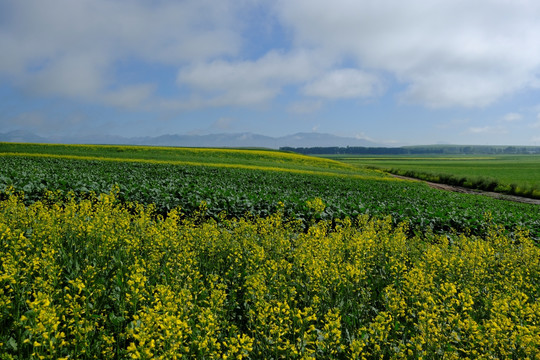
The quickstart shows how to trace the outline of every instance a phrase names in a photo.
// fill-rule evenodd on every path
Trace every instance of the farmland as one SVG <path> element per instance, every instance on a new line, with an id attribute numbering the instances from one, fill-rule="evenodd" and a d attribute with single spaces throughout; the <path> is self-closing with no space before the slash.
<path id="1" fill-rule="evenodd" d="M 384 156 L 338 155 L 328 155 L 324 157 L 363 167 L 372 167 L 386 170 L 395 174 L 415 177 L 425 180 L 469 187 L 518 195 L 540 198 L 540 155 L 428 155 L 420 156 L 406 155 Z"/>
<path id="2" fill-rule="evenodd" d="M 42 199 L 48 190 L 55 190 L 61 196 L 73 192 L 76 196 L 84 198 L 88 193 L 108 193 L 115 184 L 119 189 L 118 198 L 125 202 L 135 202 L 147 205 L 154 204 L 157 212 L 163 216 L 178 206 L 188 215 L 196 211 L 203 200 L 207 205 L 207 215 L 217 219 L 222 211 L 231 217 L 241 217 L 246 215 L 267 216 L 275 212 L 283 203 L 286 217 L 309 222 L 313 215 L 306 205 L 306 201 L 319 197 L 326 205 L 326 209 L 317 216 L 324 220 L 340 219 L 364 214 L 380 218 L 391 216 L 395 224 L 404 221 L 408 221 L 412 232 L 429 230 L 437 233 L 456 232 L 480 234 L 484 229 L 484 212 L 489 212 L 496 222 L 511 230 L 524 225 L 536 239 L 540 236 L 540 220 L 537 215 L 539 209 L 533 205 L 512 203 L 476 196 L 441 192 L 415 182 L 397 180 L 375 171 L 365 170 L 361 172 L 344 174 L 341 167 L 331 173 L 326 165 L 319 170 L 301 170 L 301 162 L 298 169 L 270 166 L 247 168 L 240 163 L 236 168 L 227 163 L 216 166 L 190 165 L 145 161 L 106 160 L 18 155 L 0 157 L 0 165 L 3 170 L 0 176 L 0 189 L 10 187 L 17 191 L 23 191 L 28 203 Z"/>
<path id="3" fill-rule="evenodd" d="M 324 171 L 356 173 L 359 171 L 344 163 L 289 153 L 280 153 L 264 150 L 252 150 L 246 151 L 234 149 L 175 148 L 165 147 L 121 146 L 60 145 L 56 144 L 45 145 L 39 144 L 22 144 L 0 143 L 0 154 L 23 155 L 29 155 L 58 158 L 79 158 L 99 160 L 117 160 L 198 166 L 199 165 L 207 165 L 217 167 L 253 168 L 261 167 L 268 169 L 274 168 L 305 171 L 313 170 L 319 172 Z"/>
<path id="4" fill-rule="evenodd" d="M 421 183 L 394 179 L 380 172 L 318 158 L 269 151 L 0 144 L 0 352 L 3 358 L 238 358 L 367 358 L 536 358 L 540 341 L 540 259 L 538 206 L 434 190 Z"/>

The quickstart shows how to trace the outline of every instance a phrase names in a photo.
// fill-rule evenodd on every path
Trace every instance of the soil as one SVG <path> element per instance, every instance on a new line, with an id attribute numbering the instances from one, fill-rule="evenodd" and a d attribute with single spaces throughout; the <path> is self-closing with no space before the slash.
<path id="1" fill-rule="evenodd" d="M 436 189 L 455 192 L 478 195 L 488 196 L 493 198 L 511 201 L 531 204 L 540 205 L 540 199 L 534 199 L 523 197 L 479 190 L 471 189 L 463 187 L 431 182 L 409 177 L 402 176 L 398 175 L 390 174 L 391 176 L 402 179 L 416 181 L 421 181 L 425 183 L 431 187 Z"/>

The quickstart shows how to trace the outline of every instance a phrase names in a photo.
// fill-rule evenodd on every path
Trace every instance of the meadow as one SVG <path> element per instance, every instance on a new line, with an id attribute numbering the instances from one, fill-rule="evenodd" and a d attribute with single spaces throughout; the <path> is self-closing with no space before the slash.
<path id="1" fill-rule="evenodd" d="M 484 190 L 531 197 L 540 199 L 540 155 L 526 155 L 521 155 L 406 155 L 384 156 L 344 155 L 325 155 L 324 157 L 363 167 L 376 168 L 400 175 L 413 177 L 430 181 L 462 186 Z"/>
<path id="2" fill-rule="evenodd" d="M 0 359 L 183 359 L 377 359 L 540 358 L 540 335 L 540 222 L 537 206 L 492 199 L 473 195 L 441 192 L 417 182 L 397 180 L 378 171 L 292 154 L 255 150 L 164 149 L 86 146 L 80 147 L 0 144 Z M 133 154 L 125 157 L 115 155 L 128 151 Z"/>

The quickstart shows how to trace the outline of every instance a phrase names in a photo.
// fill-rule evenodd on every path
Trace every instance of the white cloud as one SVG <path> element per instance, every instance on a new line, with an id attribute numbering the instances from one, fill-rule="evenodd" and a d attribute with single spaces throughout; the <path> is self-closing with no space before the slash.
<path id="1" fill-rule="evenodd" d="M 284 54 L 273 51 L 254 61 L 247 61 L 233 62 L 218 60 L 208 63 L 201 63 L 181 69 L 178 74 L 177 83 L 181 86 L 188 86 L 201 92 L 206 100 L 199 104 L 200 106 L 207 105 L 219 106 L 226 105 L 254 105 L 263 103 L 275 97 L 285 85 L 304 82 L 318 72 L 321 65 L 317 61 L 313 61 L 309 53 L 301 52 Z"/>
<path id="2" fill-rule="evenodd" d="M 140 108 L 144 106 L 152 96 L 156 86 L 153 84 L 137 84 L 139 85 L 125 86 L 119 89 L 109 92 L 104 95 L 104 102 L 114 106 L 130 109 Z"/>
<path id="3" fill-rule="evenodd" d="M 357 133 L 354 137 L 357 139 L 370 141 L 375 143 L 379 141 L 375 139 L 368 136 L 363 132 L 359 132 L 361 133 Z"/>
<path id="4" fill-rule="evenodd" d="M 39 95 L 56 95 L 89 99 L 95 98 L 107 85 L 108 81 L 105 75 L 106 73 L 107 61 L 100 56 L 90 53 L 86 54 L 80 54 L 63 56 L 52 61 L 41 69 L 37 71 L 29 72 L 20 77 L 20 81 L 23 86 L 28 92 Z"/>
<path id="5" fill-rule="evenodd" d="M 381 87 L 381 82 L 375 75 L 354 69 L 338 69 L 325 74 L 323 76 L 308 84 L 303 89 L 303 93 L 307 95 L 332 99 L 343 98 L 355 98 L 368 97 L 378 93 Z"/>
<path id="6" fill-rule="evenodd" d="M 109 90 L 118 86 L 115 79 L 115 63 L 133 58 L 145 62 L 180 66 L 191 61 L 198 61 L 225 55 L 236 55 L 240 49 L 241 37 L 236 28 L 235 10 L 245 2 L 241 1 L 223 1 L 197 0 L 148 2 L 143 0 L 124 1 L 92 0 L 52 0 L 45 2 L 38 0 L 8 1 L 1 5 L 0 46 L 2 53 L 0 60 L 0 75 L 27 91 L 38 94 L 57 95 L 87 100 L 133 106 L 148 91 L 144 90 L 145 84 L 134 84 L 135 88 L 122 95 Z M 107 99 L 105 94 L 110 94 L 111 98 Z M 125 103 L 131 98 L 130 104 Z"/>
<path id="7" fill-rule="evenodd" d="M 360 65 L 389 72 L 408 87 L 402 95 L 403 100 L 435 107 L 454 106 L 485 106 L 508 94 L 523 88 L 537 84 L 536 75 L 540 66 L 540 44 L 537 40 L 537 35 L 540 31 L 540 1 L 526 0 L 517 2 L 504 0 L 452 1 L 440 0 L 430 1 L 420 0 L 402 1 L 382 0 L 377 2 L 341 0 L 331 2 L 320 0 L 280 0 L 279 11 L 282 21 L 293 30 L 296 46 L 308 46 L 338 56 L 355 58 Z"/>
<path id="8" fill-rule="evenodd" d="M 0 78 L 30 94 L 72 98 L 125 108 L 178 109 L 226 105 L 251 106 L 265 103 L 282 93 L 285 87 L 300 94 L 325 99 L 370 97 L 381 93 L 382 85 L 374 74 L 390 75 L 404 86 L 400 100 L 434 107 L 462 106 L 469 107 L 486 106 L 507 95 L 526 88 L 540 87 L 540 43 L 537 39 L 540 32 L 540 2 L 533 0 L 455 0 L 365 1 L 279 0 L 275 2 L 264 0 L 162 0 L 158 1 L 136 0 L 23 0 L 0 1 Z M 165 65 L 169 71 L 177 71 L 177 84 L 183 97 L 160 98 L 160 80 L 144 74 L 122 84 L 116 70 L 130 60 L 149 65 Z M 289 110 L 293 112 L 306 112 L 320 108 L 320 102 L 307 102 L 294 98 Z M 278 24 L 284 27 L 272 33 L 281 35 L 279 39 L 266 38 L 255 44 L 257 36 L 243 32 L 256 29 L 260 33 L 274 31 Z M 262 18 L 269 23 L 259 24 Z"/>
<path id="9" fill-rule="evenodd" d="M 401 100 L 410 103 L 422 103 L 432 107 L 448 107 L 452 106 L 479 107 L 487 106 L 504 93 L 506 88 L 504 79 L 500 78 L 471 73 L 461 70 L 451 70 L 447 70 L 432 74 L 427 74 L 420 76 L 412 76 L 409 81 L 410 84 L 407 90 L 401 95 Z"/>
<path id="10" fill-rule="evenodd" d="M 507 113 L 503 118 L 504 121 L 509 122 L 515 122 L 519 121 L 523 118 L 521 114 L 517 113 Z"/>

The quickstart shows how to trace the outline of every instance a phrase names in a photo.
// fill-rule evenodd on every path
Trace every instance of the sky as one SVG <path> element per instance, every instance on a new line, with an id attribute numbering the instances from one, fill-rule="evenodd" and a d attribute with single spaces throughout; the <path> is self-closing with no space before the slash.
<path id="1" fill-rule="evenodd" d="M 173 134 L 254 133 L 271 136 L 282 136 L 302 132 L 314 132 L 361 138 L 387 145 L 440 144 L 540 145 L 540 1 L 531 0 L 183 0 L 0 0 L 0 134 L 20 129 L 42 136 L 118 135 L 129 137 Z"/>

